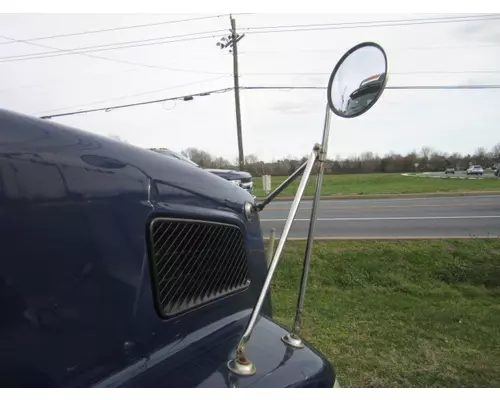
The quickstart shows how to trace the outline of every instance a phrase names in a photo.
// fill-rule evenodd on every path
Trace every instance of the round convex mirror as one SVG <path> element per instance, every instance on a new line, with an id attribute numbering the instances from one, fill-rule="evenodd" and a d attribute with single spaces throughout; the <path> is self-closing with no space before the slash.
<path id="1" fill-rule="evenodd" d="M 336 115 L 346 118 L 351 118 L 356 117 L 364 113 L 374 105 L 384 90 L 387 80 L 387 58 L 383 49 L 377 44 L 368 42 L 359 44 L 348 51 L 340 60 L 337 64 L 330 78 L 327 91 L 328 95 L 328 103 L 330 108 Z"/>

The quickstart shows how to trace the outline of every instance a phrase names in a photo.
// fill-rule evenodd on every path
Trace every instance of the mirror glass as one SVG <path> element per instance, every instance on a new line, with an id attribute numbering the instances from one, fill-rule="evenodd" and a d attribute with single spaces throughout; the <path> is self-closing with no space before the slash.
<path id="1" fill-rule="evenodd" d="M 375 44 L 368 43 L 356 46 L 347 52 L 341 59 L 333 71 L 328 87 L 328 102 L 331 109 L 334 113 L 342 117 L 349 118 L 359 116 L 373 106 L 380 96 L 385 88 L 387 72 L 387 59 L 385 53 L 381 47 Z"/>

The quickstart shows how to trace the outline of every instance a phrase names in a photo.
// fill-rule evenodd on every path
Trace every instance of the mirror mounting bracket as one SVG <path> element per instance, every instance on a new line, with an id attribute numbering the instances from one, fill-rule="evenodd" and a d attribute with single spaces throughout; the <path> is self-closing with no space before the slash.
<path id="1" fill-rule="evenodd" d="M 306 167 L 309 161 L 307 161 L 300 166 L 283 182 L 272 192 L 263 200 L 253 206 L 253 211 L 260 212 L 286 188 L 295 180 Z M 323 153 L 321 144 L 315 143 L 313 150 L 317 155 L 316 160 L 324 159 L 327 155 Z"/>
<path id="2" fill-rule="evenodd" d="M 318 161 L 322 163 L 323 163 L 326 161 L 327 155 L 327 150 L 324 145 L 319 146 L 318 144 Z"/>
<path id="3" fill-rule="evenodd" d="M 256 303 L 253 309 L 245 330 L 236 348 L 236 357 L 228 361 L 227 368 L 233 373 L 238 375 L 247 376 L 252 375 L 256 373 L 255 365 L 245 357 L 245 349 L 254 329 L 265 298 L 268 292 L 273 275 L 276 268 L 295 217 L 307 183 L 311 174 L 314 165 L 317 159 L 320 148 L 319 144 L 315 144 L 303 169 L 304 171 L 286 221 L 277 247 L 269 267 L 267 275 Z M 287 181 L 290 181 L 291 176 Z"/>

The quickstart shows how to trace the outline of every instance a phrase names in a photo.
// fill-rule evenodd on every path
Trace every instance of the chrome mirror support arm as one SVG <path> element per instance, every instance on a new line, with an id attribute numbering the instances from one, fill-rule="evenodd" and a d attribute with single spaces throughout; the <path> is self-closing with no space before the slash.
<path id="1" fill-rule="evenodd" d="M 287 187 L 288 187 L 290 183 L 294 181 L 299 174 L 306 168 L 308 161 L 306 161 L 296 170 L 283 182 L 272 192 L 263 200 L 254 206 L 254 209 L 259 212 L 263 210 L 271 201 Z"/>
<path id="2" fill-rule="evenodd" d="M 257 371 L 254 365 L 245 355 L 245 348 L 250 338 L 261 310 L 266 295 L 267 295 L 274 272 L 276 268 L 284 246 L 292 225 L 305 189 L 308 180 L 311 174 L 312 169 L 320 153 L 320 146 L 316 144 L 311 152 L 305 165 L 304 173 L 301 180 L 291 207 L 281 236 L 271 263 L 269 267 L 267 275 L 258 299 L 252 311 L 249 321 L 236 349 L 236 357 L 228 362 L 227 366 L 229 370 L 238 375 L 252 375 Z"/>
<path id="3" fill-rule="evenodd" d="M 303 265 L 300 288 L 295 317 L 291 333 L 281 338 L 286 344 L 295 348 L 302 348 L 305 346 L 299 336 L 302 319 L 302 313 L 303 309 L 308 277 L 310 266 L 312 248 L 314 240 L 314 235 L 318 209 L 321 195 L 322 184 L 324 173 L 324 169 L 328 148 L 328 143 L 330 127 L 331 112 L 327 103 L 322 142 L 319 157 L 319 166 L 316 181 L 315 193 L 312 206 L 308 235 Z"/>

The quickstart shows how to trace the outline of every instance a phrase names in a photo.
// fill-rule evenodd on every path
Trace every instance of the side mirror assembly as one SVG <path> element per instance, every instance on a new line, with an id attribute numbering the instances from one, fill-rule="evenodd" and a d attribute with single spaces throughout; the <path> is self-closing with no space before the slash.
<path id="1" fill-rule="evenodd" d="M 310 176 L 315 163 L 319 161 L 314 199 L 312 206 L 309 229 L 303 264 L 301 281 L 295 318 L 291 332 L 283 337 L 282 341 L 291 349 L 302 349 L 304 345 L 299 335 L 313 243 L 317 211 L 321 194 L 322 183 L 327 152 L 330 127 L 331 112 L 343 118 L 354 118 L 360 116 L 374 106 L 385 89 L 388 78 L 388 66 L 386 54 L 382 47 L 375 43 L 367 42 L 356 45 L 346 52 L 336 65 L 329 79 L 327 94 L 327 100 L 322 142 L 321 144 L 315 144 L 306 162 L 301 166 L 261 202 L 253 206 L 253 210 L 259 212 L 268 204 L 302 172 L 302 177 L 288 215 L 283 231 L 269 267 L 267 276 L 246 328 L 237 346 L 235 357 L 227 362 L 228 369 L 235 374 L 243 376 L 256 374 L 256 367 L 246 356 L 245 352 L 246 344 L 250 339 L 286 240 L 295 217 L 308 180 Z"/>

